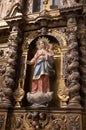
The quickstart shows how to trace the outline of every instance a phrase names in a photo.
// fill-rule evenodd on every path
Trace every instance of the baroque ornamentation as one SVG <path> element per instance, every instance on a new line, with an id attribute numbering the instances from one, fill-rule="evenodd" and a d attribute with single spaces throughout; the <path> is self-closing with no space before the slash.
<path id="1" fill-rule="evenodd" d="M 66 106 L 67 108 L 67 102 L 69 98 L 69 92 L 67 88 L 62 89 L 64 88 L 60 88 L 57 93 L 58 96 L 61 101 L 61 107 L 65 108 Z"/>
<path id="2" fill-rule="evenodd" d="M 5 107 L 5 103 L 8 102 L 9 102 L 7 98 L 5 97 L 7 96 L 9 92 L 12 92 L 10 91 L 9 91 L 8 87 L 6 90 L 3 86 L 3 81 L 5 80 L 5 76 L 7 65 L 6 61 L 7 63 L 8 54 L 8 49 L 6 48 L 2 48 L 0 51 L 0 105 L 1 103 L 0 107 L 3 108 L 4 105 Z"/>
<path id="3" fill-rule="evenodd" d="M 80 88 L 79 80 L 80 78 L 79 69 L 78 71 L 79 67 L 79 58 L 78 45 L 76 37 L 76 27 L 75 28 L 76 23 L 74 18 L 72 19 L 73 18 L 69 19 L 68 23 L 69 31 L 70 29 L 69 37 L 68 50 L 66 56 L 68 57 L 64 59 L 67 59 L 67 63 L 66 66 L 67 64 L 66 70 L 66 74 L 67 78 L 65 80 L 67 88 L 68 86 L 69 91 L 69 95 L 70 95 L 69 99 L 69 103 L 68 106 L 71 107 L 81 107 L 80 102 L 80 98 L 81 100 L 79 92 Z M 73 30 L 73 26 L 74 28 L 75 30 Z"/>
<path id="4" fill-rule="evenodd" d="M 28 48 L 30 44 L 33 40 L 35 37 L 36 39 L 36 37 L 38 33 L 37 31 L 32 32 L 34 31 L 29 32 L 31 33 L 26 32 L 28 33 L 25 33 L 24 39 L 24 43 L 22 48 L 23 50 L 23 51 L 28 49 Z"/>
<path id="5" fill-rule="evenodd" d="M 79 28 L 78 26 L 79 33 L 78 36 L 80 42 L 79 45 L 80 60 L 80 74 L 83 76 L 80 77 L 81 85 L 81 89 L 82 93 L 81 91 L 82 95 L 82 103 L 85 108 L 86 106 L 86 86 L 85 88 L 86 84 L 86 27 L 84 22 L 83 21 L 79 21 L 79 26 L 78 24 Z"/>
<path id="6" fill-rule="evenodd" d="M 51 113 L 36 111 L 33 112 L 23 113 L 22 114 L 18 113 L 19 114 L 14 114 L 13 118 L 12 119 L 12 124 L 13 122 L 11 129 L 12 130 L 29 130 L 27 129 L 32 130 L 51 130 L 49 129 L 54 130 L 71 130 L 69 129 L 74 130 L 81 130 L 80 121 L 80 115 L 74 114 L 76 115 L 71 114 L 65 115 L 67 114 L 59 114 Z"/>
<path id="7" fill-rule="evenodd" d="M 16 26 L 15 25 L 12 29 L 12 31 L 9 37 L 9 51 L 8 55 L 7 60 L 6 70 L 4 76 L 4 81 L 2 82 L 3 86 L 3 95 L 4 103 L 3 100 L 1 101 L 3 105 L 0 106 L 4 107 L 11 107 L 11 101 L 12 91 L 12 87 L 13 87 L 15 83 L 14 78 L 15 80 L 15 72 L 16 64 L 17 52 L 18 44 L 19 40 L 20 40 L 18 35 L 19 33 L 18 27 Z"/>
<path id="8" fill-rule="evenodd" d="M 64 48 L 64 50 L 67 46 L 67 37 L 64 32 L 60 31 L 62 30 L 58 30 L 54 29 L 56 30 L 48 30 L 48 35 L 50 35 L 56 38 L 59 43 L 60 48 Z"/>
<path id="9" fill-rule="evenodd" d="M 19 86 L 18 87 L 13 94 L 14 100 L 15 98 L 16 103 L 15 107 L 17 108 L 21 107 L 21 102 L 23 98 L 25 93 L 22 87 L 23 87 L 22 84 L 22 80 L 19 80 Z"/>
<path id="10" fill-rule="evenodd" d="M 64 8 L 71 7 L 79 5 L 75 0 L 60 0 L 60 8 Z"/>
<path id="11" fill-rule="evenodd" d="M 42 27 L 39 31 L 38 29 L 39 36 L 41 34 L 42 35 L 46 35 L 48 31 L 46 27 Z"/>
<path id="12" fill-rule="evenodd" d="M 8 12 L 12 11 L 12 9 L 17 3 L 19 7 L 20 4 L 21 6 L 21 0 L 15 0 L 11 1 L 7 0 L 6 1 L 2 0 L 0 2 L 0 15 L 3 19 L 5 17 L 10 13 Z"/>
<path id="13" fill-rule="evenodd" d="M 58 2 L 60 5 L 54 7 L 54 3 L 52 7 L 50 2 L 48 5 L 48 11 L 46 7 L 47 2 L 51 1 L 51 0 L 37 0 L 37 2 L 44 1 L 45 3 L 45 10 L 43 10 L 44 4 L 42 10 L 34 13 L 35 9 L 33 5 L 33 0 L 0 0 L 0 15 L 1 19 L 0 26 L 0 130 L 82 130 L 86 130 L 86 113 L 84 109 L 73 109 L 76 108 L 81 108 L 82 103 L 85 109 L 86 105 L 86 24 L 80 23 L 78 32 L 79 32 L 78 42 L 76 37 L 77 29 L 77 25 L 76 20 L 77 18 L 77 23 L 81 19 L 85 20 L 86 16 L 85 12 L 85 4 L 81 5 L 76 3 L 83 0 L 52 0 L 53 4 L 54 2 Z M 39 99 L 39 105 L 41 101 L 48 107 L 32 109 L 28 108 L 31 104 L 27 102 L 26 96 L 27 92 L 31 90 L 31 80 L 33 71 L 33 67 L 27 66 L 27 59 L 30 60 L 33 56 L 36 50 L 36 42 L 38 39 L 38 37 L 47 37 L 50 41 L 50 45 L 53 45 L 54 52 L 54 56 L 56 71 L 56 77 L 53 76 L 50 87 L 51 91 L 55 92 L 53 100 L 49 103 L 49 107 L 47 102 L 51 100 L 51 96 L 47 95 L 43 96 L 37 95 L 37 92 L 34 99 Z M 70 107 L 71 109 L 67 108 L 63 109 L 60 108 L 60 102 L 63 108 Z M 28 99 L 34 102 L 31 98 L 33 98 L 28 96 Z M 23 38 L 21 42 L 21 30 Z M 63 79 L 66 83 L 61 83 Z M 21 6 L 21 2 L 23 2 L 22 8 Z M 18 22 L 18 25 L 14 24 Z M 13 108 L 12 105 L 16 105 Z M 73 16 L 73 18 L 68 18 Z M 68 32 L 65 31 L 68 29 Z M 56 107 L 59 106 L 59 108 Z"/>
<path id="14" fill-rule="evenodd" d="M 68 130 L 80 130 L 81 129 L 80 126 L 81 128 L 80 123 L 80 116 L 78 115 L 70 115 L 72 116 L 68 115 L 68 119 L 67 126 Z M 70 124 L 71 124 L 71 125 L 70 126 Z"/>
<path id="15" fill-rule="evenodd" d="M 6 115 L 5 114 L 1 114 L 0 112 L 0 130 L 5 130 L 5 126 L 6 124 L 5 125 L 6 121 Z"/>
<path id="16" fill-rule="evenodd" d="M 68 68 L 68 58 L 67 57 L 68 53 L 66 52 L 63 57 L 63 65 L 62 74 L 64 79 L 67 79 L 68 75 L 68 70 L 67 72 Z"/>

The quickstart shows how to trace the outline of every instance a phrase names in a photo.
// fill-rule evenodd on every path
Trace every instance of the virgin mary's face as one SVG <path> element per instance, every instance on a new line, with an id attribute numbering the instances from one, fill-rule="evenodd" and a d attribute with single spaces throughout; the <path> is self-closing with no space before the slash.
<path id="1" fill-rule="evenodd" d="M 46 48 L 44 42 L 40 42 L 40 47 L 41 49 L 45 49 Z"/>

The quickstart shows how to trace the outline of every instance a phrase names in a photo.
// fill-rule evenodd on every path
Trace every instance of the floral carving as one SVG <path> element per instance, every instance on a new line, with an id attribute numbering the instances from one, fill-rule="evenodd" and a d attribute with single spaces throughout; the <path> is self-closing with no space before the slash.
<path id="1" fill-rule="evenodd" d="M 35 111 L 19 114 L 21 113 L 16 114 L 18 113 L 15 113 L 12 119 L 12 122 L 13 124 L 11 128 L 13 130 L 29 130 L 27 129 L 32 130 L 71 130 L 69 129 L 74 130 L 74 129 L 77 130 L 81 130 L 80 121 L 80 115 L 78 114 L 72 115 L 74 114 L 67 114 L 69 115 L 61 113 L 59 114 L 60 113 L 56 114 L 58 113 L 47 113 L 45 109 L 44 113 L 43 111 Z"/>
<path id="2" fill-rule="evenodd" d="M 72 114 L 72 116 L 68 115 L 68 120 L 69 118 L 67 126 L 68 128 L 68 130 L 80 130 L 81 129 L 80 126 L 80 116 L 78 115 L 73 116 Z M 71 125 L 70 126 L 70 124 L 71 124 Z"/>

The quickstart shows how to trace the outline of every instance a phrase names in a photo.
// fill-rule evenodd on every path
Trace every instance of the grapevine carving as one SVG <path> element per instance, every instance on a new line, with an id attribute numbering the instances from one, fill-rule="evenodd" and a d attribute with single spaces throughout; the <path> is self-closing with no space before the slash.
<path id="1" fill-rule="evenodd" d="M 69 88 L 69 94 L 70 96 L 69 103 L 71 103 L 75 102 L 76 104 L 75 105 L 79 106 L 80 101 L 80 97 L 79 93 L 80 85 L 79 83 L 80 75 L 78 70 L 79 66 L 79 59 L 78 48 L 78 44 L 74 35 L 72 35 L 74 36 L 70 38 L 73 38 L 69 40 L 70 44 L 68 46 L 68 56 L 67 54 L 68 62 L 68 75 L 67 80 L 68 84 L 67 84 Z"/>
<path id="2" fill-rule="evenodd" d="M 0 106 L 3 107 L 3 106 L 6 107 L 11 107 L 11 101 L 10 101 L 12 94 L 12 87 L 13 87 L 15 83 L 14 79 L 15 79 L 16 66 L 17 62 L 16 64 L 17 55 L 17 51 L 19 39 L 18 32 L 19 34 L 19 30 L 17 26 L 15 25 L 12 29 L 12 31 L 9 37 L 9 50 L 7 62 L 6 66 L 6 70 L 4 74 L 4 81 L 2 82 L 3 86 L 3 91 L 2 89 L 3 92 L 2 93 L 4 100 L 4 104 Z"/>
<path id="3" fill-rule="evenodd" d="M 70 32 L 69 35 L 69 39 L 68 50 L 65 56 L 65 62 L 67 63 L 66 66 L 66 70 L 64 71 L 65 75 L 64 78 L 65 76 L 65 82 L 69 90 L 69 98 L 68 107 L 76 107 L 74 108 L 79 107 L 81 107 L 80 102 L 81 98 L 80 97 L 80 92 L 79 94 L 80 87 L 79 80 L 80 80 L 79 65 L 79 56 L 78 47 L 78 43 L 76 37 L 76 22 L 74 18 L 70 18 L 68 22 L 69 32 Z"/>

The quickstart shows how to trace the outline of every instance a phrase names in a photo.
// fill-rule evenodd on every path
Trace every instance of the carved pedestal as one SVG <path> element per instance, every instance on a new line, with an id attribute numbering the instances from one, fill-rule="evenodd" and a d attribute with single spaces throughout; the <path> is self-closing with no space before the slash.
<path id="1" fill-rule="evenodd" d="M 86 125 L 85 127 L 86 121 L 86 112 L 82 110 L 78 109 L 59 109 L 61 110 L 56 109 L 52 110 L 51 107 L 48 111 L 48 109 L 37 109 L 31 110 L 27 108 L 28 109 L 24 108 L 26 109 L 20 108 L 22 109 L 9 110 L 8 112 L 4 110 L 5 111 L 1 110 L 0 111 L 0 130 L 86 130 Z M 7 125 L 6 123 L 7 121 Z M 83 124 L 83 128 L 82 126 Z"/>

